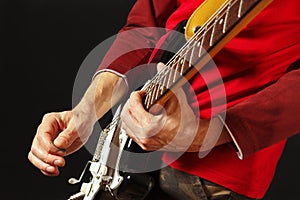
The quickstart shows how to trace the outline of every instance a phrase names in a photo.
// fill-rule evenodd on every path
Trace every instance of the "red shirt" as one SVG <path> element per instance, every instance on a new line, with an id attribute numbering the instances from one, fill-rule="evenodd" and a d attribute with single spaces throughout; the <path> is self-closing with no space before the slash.
<path id="1" fill-rule="evenodd" d="M 186 153 L 173 162 L 173 153 L 165 153 L 163 160 L 175 168 L 201 177 L 221 185 L 241 194 L 254 198 L 262 198 L 270 185 L 287 137 L 300 132 L 300 128 L 298 124 L 300 117 L 296 99 L 299 99 L 299 70 L 295 70 L 289 73 L 289 66 L 299 58 L 300 46 L 300 3 L 296 0 L 283 1 L 275 0 L 269 6 L 252 21 L 215 56 L 214 60 L 223 79 L 227 100 L 226 122 L 242 150 L 245 158 L 240 160 L 233 149 L 226 145 L 214 148 L 206 157 L 200 159 L 197 153 Z M 120 32 L 138 27 L 165 27 L 171 30 L 184 19 L 188 19 L 194 10 L 201 4 L 203 0 L 172 0 L 161 1 L 157 0 L 141 0 L 136 3 L 128 18 L 128 23 Z M 119 36 L 103 61 L 99 70 L 105 68 L 114 70 L 119 73 L 124 74 L 136 66 L 147 62 L 155 45 L 164 33 L 148 33 L 134 35 L 134 43 L 128 41 L 128 35 Z M 206 89 L 206 82 L 198 75 L 192 79 L 192 88 L 196 93 L 197 97 L 190 105 L 195 106 L 200 106 L 200 116 L 207 119 L 211 117 L 210 92 L 215 88 Z M 130 52 L 127 50 L 141 44 L 144 48 L 146 42 L 146 47 L 141 50 L 128 53 L 115 59 L 113 55 L 120 53 L 119 51 Z M 129 85 L 140 77 L 128 76 Z M 284 120 L 289 118 L 292 114 L 294 119 Z M 277 92 L 282 92 L 283 97 Z M 114 58 L 112 63 L 110 58 Z"/>

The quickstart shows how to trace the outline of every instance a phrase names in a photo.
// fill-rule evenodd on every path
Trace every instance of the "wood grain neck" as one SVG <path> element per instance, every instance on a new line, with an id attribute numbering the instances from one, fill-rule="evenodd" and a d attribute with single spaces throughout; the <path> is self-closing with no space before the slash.
<path id="1" fill-rule="evenodd" d="M 247 24 L 267 6 L 273 0 L 206 0 L 192 15 L 188 21 L 186 27 L 185 36 L 187 40 L 186 44 L 170 59 L 165 68 L 161 71 L 145 86 L 146 96 L 144 100 L 144 106 L 148 111 L 152 105 L 156 103 L 163 105 L 173 95 L 170 91 L 182 86 L 212 59 L 225 45 L 229 41 L 242 30 L 243 27 Z"/>

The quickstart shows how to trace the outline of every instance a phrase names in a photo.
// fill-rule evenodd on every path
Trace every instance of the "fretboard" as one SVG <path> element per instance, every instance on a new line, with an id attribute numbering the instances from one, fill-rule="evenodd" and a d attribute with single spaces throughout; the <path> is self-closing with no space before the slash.
<path id="1" fill-rule="evenodd" d="M 144 88 L 146 95 L 144 101 L 144 106 L 148 111 L 152 105 L 156 103 L 164 104 L 165 101 L 172 95 L 170 91 L 172 88 L 181 86 L 201 69 L 216 53 L 248 23 L 264 8 L 272 1 L 270 0 L 228 0 L 223 3 L 221 7 L 217 9 L 207 21 L 200 27 L 195 28 L 194 34 L 168 62 L 164 68 L 152 78 Z"/>

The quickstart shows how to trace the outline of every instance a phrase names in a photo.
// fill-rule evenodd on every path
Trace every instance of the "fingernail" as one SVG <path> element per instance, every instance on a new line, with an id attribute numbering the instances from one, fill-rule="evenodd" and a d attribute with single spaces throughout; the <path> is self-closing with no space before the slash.
<path id="1" fill-rule="evenodd" d="M 47 166 L 49 167 L 46 167 L 46 171 L 50 173 L 54 173 L 55 171 L 55 167 L 51 166 Z"/>
<path id="2" fill-rule="evenodd" d="M 63 162 L 60 160 L 55 160 L 54 163 L 54 165 L 59 166 L 63 166 Z"/>

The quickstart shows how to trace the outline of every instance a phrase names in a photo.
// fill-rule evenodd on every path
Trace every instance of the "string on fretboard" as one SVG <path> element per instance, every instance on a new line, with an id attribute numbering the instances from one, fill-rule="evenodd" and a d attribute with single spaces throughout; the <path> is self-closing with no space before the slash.
<path id="1" fill-rule="evenodd" d="M 179 79 L 183 77 L 186 72 L 202 59 L 202 57 L 209 52 L 220 39 L 236 24 L 241 17 L 245 15 L 247 11 L 256 4 L 260 0 L 229 0 L 223 4 L 214 15 L 212 15 L 202 27 L 197 27 L 194 34 L 182 47 L 165 65 L 166 66 L 150 80 L 144 88 L 146 95 L 144 101 L 144 107 L 148 110 L 152 105 L 156 103 L 158 99 L 168 91 Z"/>

